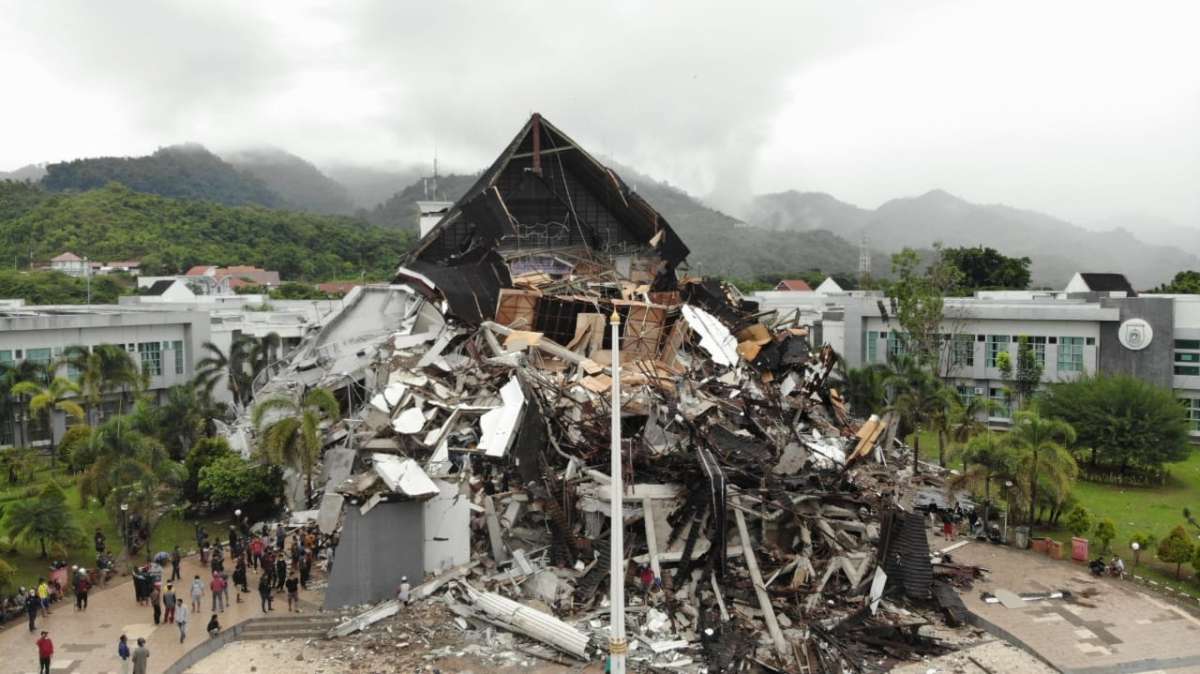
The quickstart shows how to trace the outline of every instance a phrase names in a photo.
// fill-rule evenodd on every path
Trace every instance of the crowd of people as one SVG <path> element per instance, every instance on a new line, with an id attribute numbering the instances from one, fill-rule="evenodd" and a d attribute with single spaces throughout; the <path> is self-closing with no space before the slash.
<path id="1" fill-rule="evenodd" d="M 196 537 L 203 573 L 195 573 L 189 583 L 182 580 L 182 553 L 177 545 L 170 553 L 161 552 L 150 561 L 131 570 L 136 604 L 150 608 L 154 625 L 171 624 L 178 628 L 180 644 L 187 640 L 189 624 L 207 610 L 210 614 L 204 631 L 213 638 L 222 630 L 220 617 L 233 603 L 243 603 L 243 595 L 251 595 L 250 575 L 258 575 L 256 587 L 262 613 L 273 612 L 276 593 L 285 592 L 288 612 L 301 612 L 299 590 L 308 588 L 315 566 L 329 567 L 337 539 L 319 534 L 314 525 L 289 532 L 280 524 L 253 532 L 245 518 L 212 543 L 206 529 L 197 526 Z M 75 611 L 87 611 L 90 590 L 108 578 L 104 568 L 65 567 L 65 563 L 56 563 L 49 578 L 40 578 L 34 588 L 22 588 L 15 594 L 0 600 L 0 615 L 6 620 L 20 614 L 27 618 L 30 633 L 37 632 L 39 619 L 48 619 L 53 605 L 70 593 L 75 597 Z M 124 633 L 118 639 L 117 654 L 123 672 L 144 672 L 149 654 L 144 639 L 137 639 L 137 647 L 132 650 Z M 41 671 L 49 671 L 54 645 L 45 628 L 36 643 Z M 101 530 L 94 535 L 98 561 L 108 556 Z"/>

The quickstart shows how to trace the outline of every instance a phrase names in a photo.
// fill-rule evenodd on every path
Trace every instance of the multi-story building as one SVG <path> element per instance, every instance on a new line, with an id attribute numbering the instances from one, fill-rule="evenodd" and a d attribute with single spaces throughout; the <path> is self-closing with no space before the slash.
<path id="1" fill-rule="evenodd" d="M 202 312 L 160 310 L 108 305 L 76 306 L 27 306 L 0 309 L 0 365 L 11 367 L 25 361 L 47 365 L 58 361 L 66 349 L 75 346 L 90 348 L 103 344 L 117 345 L 129 352 L 149 378 L 148 394 L 159 399 L 169 387 L 189 381 L 194 374 L 194 367 L 201 345 L 210 338 L 209 315 Z M 59 412 L 53 413 L 48 434 L 45 424 L 30 419 L 27 411 L 13 405 L 12 414 L 0 415 L 0 446 L 19 444 L 47 445 L 60 439 L 66 427 L 66 418 Z M 115 396 L 102 403 L 98 414 L 102 417 L 116 410 Z M 58 376 L 76 378 L 81 374 L 64 365 L 56 370 Z"/>
<path id="2" fill-rule="evenodd" d="M 1011 409 L 999 364 L 1003 352 L 1015 363 L 1022 338 L 1027 339 L 1042 370 L 1043 384 L 1070 380 L 1098 372 L 1127 374 L 1173 390 L 1183 403 L 1191 420 L 1193 435 L 1200 436 L 1200 295 L 1138 295 L 1120 274 L 1077 274 L 1063 291 L 1015 291 L 979 292 L 972 298 L 945 298 L 940 372 L 964 397 L 985 396 L 997 403 L 992 422 L 1007 423 Z M 905 336 L 889 300 L 881 294 L 864 292 L 761 292 L 754 295 L 761 308 L 793 313 L 809 326 L 815 342 L 830 344 L 841 354 L 848 369 L 886 362 L 905 348 Z"/>

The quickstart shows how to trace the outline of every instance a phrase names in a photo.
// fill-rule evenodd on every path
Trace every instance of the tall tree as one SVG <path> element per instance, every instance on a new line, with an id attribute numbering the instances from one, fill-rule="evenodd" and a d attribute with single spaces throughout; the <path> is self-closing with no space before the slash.
<path id="1" fill-rule="evenodd" d="M 1039 472 L 1045 471 L 1046 477 L 1059 486 L 1062 493 L 1066 493 L 1077 469 L 1073 458 L 1066 446 L 1075 442 L 1076 434 L 1071 425 L 1061 420 L 1043 417 L 1035 411 L 1018 411 L 1012 426 L 1005 439 L 1018 454 L 1018 464 L 1028 483 L 1029 525 L 1034 525 L 1036 515 Z"/>
<path id="2" fill-rule="evenodd" d="M 935 244 L 935 257 L 923 273 L 920 269 L 921 259 L 916 251 L 906 248 L 892 257 L 892 271 L 895 278 L 888 292 L 892 309 L 897 321 L 904 332 L 905 349 L 923 365 L 932 370 L 938 368 L 940 352 L 944 342 L 944 296 L 953 293 L 959 282 L 959 272 L 943 258 L 940 244 Z"/>
<path id="3" fill-rule="evenodd" d="M 960 274 L 963 289 L 969 291 L 980 289 L 1026 289 L 1030 281 L 1030 268 L 1031 261 L 1029 257 L 1007 257 L 991 247 L 976 246 L 970 247 L 947 248 L 943 251 L 943 255 L 948 263 L 954 266 Z"/>
<path id="4" fill-rule="evenodd" d="M 88 408 L 88 424 L 94 424 L 99 420 L 94 416 L 104 396 L 116 392 L 121 394 L 117 413 L 122 412 L 127 394 L 140 392 L 146 385 L 145 377 L 131 355 L 122 346 L 111 344 L 99 344 L 89 348 L 84 346 L 72 346 L 65 349 L 59 363 L 70 367 L 79 373 L 78 381 L 81 395 Z"/>
<path id="5" fill-rule="evenodd" d="M 1018 408 L 1022 408 L 1028 399 L 1033 395 L 1040 383 L 1044 367 L 1037 359 L 1032 345 L 1028 336 L 1019 336 L 1018 341 L 1018 354 L 1015 370 L 1008 352 L 1001 352 L 997 360 L 1002 379 L 1006 382 L 1011 396 L 1016 399 Z"/>
<path id="6" fill-rule="evenodd" d="M 280 397 L 267 399 L 257 404 L 252 415 L 253 424 L 257 430 L 259 451 L 270 461 L 280 465 L 290 465 L 306 478 L 306 499 L 311 503 L 312 491 L 312 475 L 323 445 L 320 424 L 324 421 L 336 421 L 340 414 L 338 402 L 327 389 L 315 388 L 307 392 L 298 403 L 288 398 Z"/>
<path id="7" fill-rule="evenodd" d="M 1161 472 L 1164 463 L 1185 460 L 1191 453 L 1188 423 L 1172 391 L 1131 376 L 1099 374 L 1070 382 L 1052 384 L 1039 396 L 1038 405 L 1044 414 L 1062 419 L 1077 429 L 1079 446 L 1088 448 L 1086 457 L 1080 457 L 1092 474 L 1111 472 L 1126 476 L 1134 467 Z"/>
<path id="8" fill-rule="evenodd" d="M 999 434 L 982 434 L 974 437 L 964 446 L 957 450 L 955 457 L 962 461 L 965 470 L 950 479 L 953 486 L 973 486 L 982 484 L 984 491 L 984 523 L 988 523 L 992 501 L 990 491 L 993 481 L 1006 479 L 1013 476 L 1018 464 L 1017 455 Z"/>
<path id="9" fill-rule="evenodd" d="M 897 413 L 901 420 L 909 425 L 914 434 L 914 471 L 919 473 L 920 437 L 921 430 L 928 427 L 932 420 L 937 416 L 944 413 L 945 408 L 951 404 L 954 393 L 942 385 L 941 381 L 930 373 L 915 357 L 904 355 L 895 358 L 892 363 L 893 371 L 886 381 L 891 393 L 891 401 L 888 409 Z"/>
<path id="10" fill-rule="evenodd" d="M 871 364 L 862 368 L 852 369 L 844 373 L 844 391 L 842 391 L 855 414 L 861 415 L 867 415 L 883 408 L 887 403 L 887 392 L 886 385 L 889 372 L 888 368 L 882 364 Z"/>

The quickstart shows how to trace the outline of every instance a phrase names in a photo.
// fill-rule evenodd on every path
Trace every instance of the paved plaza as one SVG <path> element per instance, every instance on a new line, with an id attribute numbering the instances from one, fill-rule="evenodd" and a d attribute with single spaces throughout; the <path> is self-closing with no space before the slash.
<path id="1" fill-rule="evenodd" d="M 153 625 L 153 608 L 139 605 L 135 601 L 133 585 L 128 578 L 114 578 L 106 588 L 93 590 L 90 594 L 89 609 L 76 612 L 72 596 L 55 604 L 48 618 L 38 617 L 38 632 L 29 633 L 26 620 L 10 623 L 0 634 L 0 674 L 34 674 L 38 667 L 36 640 L 41 629 L 48 630 L 56 648 L 51 670 L 55 674 L 120 674 L 120 663 L 116 655 L 118 638 L 123 633 L 127 635 L 131 650 L 135 647 L 137 638 L 145 637 L 150 651 L 149 670 L 152 674 L 163 671 L 189 650 L 209 638 L 204 630 L 211 615 L 211 595 L 206 589 L 202 611 L 190 616 L 187 639 L 181 645 L 177 626 L 170 624 Z M 251 591 L 240 604 L 235 601 L 236 591 L 230 587 L 231 606 L 218 616 L 223 630 L 246 620 L 263 616 L 256 588 L 259 575 L 252 569 L 248 569 L 248 586 Z M 189 585 L 193 576 L 199 573 L 204 580 L 212 576 L 199 565 L 197 556 L 185 557 L 181 572 L 183 580 L 176 584 L 177 594 L 190 603 Z M 276 591 L 272 616 L 287 615 L 286 593 Z M 321 599 L 318 593 L 301 590 L 301 599 L 309 612 Z M 225 568 L 233 569 L 228 560 Z"/>
<path id="2" fill-rule="evenodd" d="M 1052 560 L 1036 553 L 982 543 L 973 542 L 951 553 L 957 562 L 982 566 L 992 570 L 985 580 L 976 582 L 974 588 L 962 595 L 969 609 L 1014 636 L 1062 671 L 1071 674 L 1128 674 L 1158 672 L 1200 672 L 1200 618 L 1134 581 L 1092 577 L 1083 564 Z M 980 593 L 1007 590 L 1016 593 L 1068 590 L 1074 594 L 1074 601 L 1056 600 L 1029 602 L 1024 607 L 1011 608 L 983 602 Z"/>

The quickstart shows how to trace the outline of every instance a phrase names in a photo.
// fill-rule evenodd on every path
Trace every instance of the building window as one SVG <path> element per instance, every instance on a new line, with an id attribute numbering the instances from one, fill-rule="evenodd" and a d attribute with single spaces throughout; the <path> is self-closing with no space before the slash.
<path id="1" fill-rule="evenodd" d="M 975 339 L 973 335 L 960 335 L 951 335 L 950 363 L 952 367 L 972 367 L 974 364 L 974 345 Z"/>
<path id="2" fill-rule="evenodd" d="M 13 418 L 5 414 L 4 417 L 0 417 L 0 446 L 11 446 L 15 444 L 15 438 Z"/>
<path id="3" fill-rule="evenodd" d="M 1045 364 L 1045 358 L 1047 339 L 1045 336 L 1030 336 L 1026 338 L 1034 354 L 1035 360 L 1038 366 L 1044 368 Z"/>
<path id="4" fill-rule="evenodd" d="M 44 366 L 49 364 L 52 359 L 52 351 L 48 348 L 41 348 L 37 349 L 30 349 L 26 350 L 25 360 L 29 362 Z"/>
<path id="5" fill-rule="evenodd" d="M 1084 337 L 1059 337 L 1058 346 L 1057 368 L 1059 372 L 1083 372 L 1083 357 Z"/>
<path id="6" fill-rule="evenodd" d="M 1011 407 L 1008 392 L 1005 388 L 999 387 L 989 388 L 989 398 L 992 402 L 995 408 L 990 412 L 991 418 L 1006 419 L 1011 418 Z"/>
<path id="7" fill-rule="evenodd" d="M 956 389 L 961 402 L 964 407 L 969 407 L 976 397 L 976 390 L 974 386 L 970 385 L 958 385 Z"/>
<path id="8" fill-rule="evenodd" d="M 15 364 L 15 361 L 13 357 L 13 352 L 10 350 L 0 350 L 0 365 L 10 366 Z"/>
<path id="9" fill-rule="evenodd" d="M 1010 337 L 1006 335 L 988 335 L 986 343 L 987 355 L 987 367 L 995 368 L 998 367 L 998 357 L 1000 353 L 1007 353 Z"/>
<path id="10" fill-rule="evenodd" d="M 1192 399 L 1184 398 L 1179 400 L 1184 409 L 1184 411 L 1189 423 L 1189 430 L 1194 433 L 1200 432 L 1200 399 Z"/>
<path id="11" fill-rule="evenodd" d="M 175 374 L 179 375 L 184 374 L 184 350 L 182 341 L 172 341 L 171 346 L 174 353 Z"/>
<path id="12" fill-rule="evenodd" d="M 907 352 L 906 345 L 906 335 L 895 330 L 887 332 L 887 353 L 890 360 L 899 356 L 903 355 Z"/>
<path id="13" fill-rule="evenodd" d="M 1185 376 L 1200 376 L 1200 340 L 1174 340 L 1174 374 Z"/>
<path id="14" fill-rule="evenodd" d="M 137 350 L 140 356 L 141 365 L 144 373 L 150 376 L 160 376 L 162 373 L 162 361 L 161 344 L 158 342 L 137 343 Z"/>

